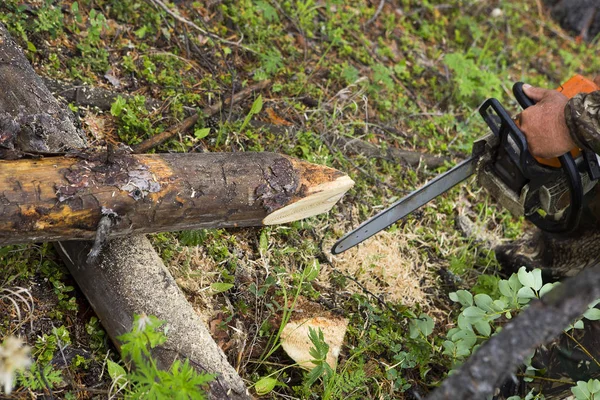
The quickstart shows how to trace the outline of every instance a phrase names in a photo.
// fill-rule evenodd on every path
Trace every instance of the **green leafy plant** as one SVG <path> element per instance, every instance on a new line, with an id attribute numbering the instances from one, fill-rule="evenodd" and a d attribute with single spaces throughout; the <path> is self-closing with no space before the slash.
<path id="1" fill-rule="evenodd" d="M 29 369 L 19 374 L 18 380 L 19 384 L 34 391 L 46 389 L 52 389 L 63 383 L 62 371 L 54 369 L 53 365 L 50 363 L 42 367 L 37 363 L 33 363 Z"/>
<path id="2" fill-rule="evenodd" d="M 214 379 L 214 375 L 199 373 L 189 364 L 189 360 L 175 360 L 168 371 L 158 369 L 150 350 L 164 343 L 167 338 L 162 326 L 164 322 L 153 316 L 135 315 L 132 330 L 120 337 L 122 355 L 126 362 L 129 372 L 120 365 L 112 361 L 108 361 L 108 370 L 116 389 L 124 391 L 127 398 L 136 399 L 159 399 L 166 398 L 198 400 L 207 399 L 202 387 Z"/>
<path id="3" fill-rule="evenodd" d="M 453 79 L 455 86 L 455 94 L 458 100 L 463 101 L 469 104 L 475 104 L 488 97 L 501 97 L 502 82 L 496 73 L 490 72 L 483 68 L 471 57 L 462 53 L 448 53 L 444 58 L 444 62 L 453 72 Z"/>
<path id="4" fill-rule="evenodd" d="M 64 25 L 64 18 L 60 7 L 53 4 L 52 0 L 46 0 L 43 6 L 38 9 L 34 25 L 34 31 L 39 32 L 49 32 L 53 39 L 62 33 Z"/>
<path id="5" fill-rule="evenodd" d="M 499 294 L 494 298 L 487 294 L 480 293 L 473 296 L 469 291 L 461 290 L 450 294 L 450 299 L 460 304 L 462 310 L 458 317 L 457 327 L 449 330 L 447 334 L 448 340 L 443 342 L 444 354 L 449 356 L 455 361 L 461 361 L 467 357 L 485 340 L 500 329 L 502 324 L 498 321 L 511 319 L 514 315 L 524 309 L 532 299 L 540 298 L 560 283 L 543 283 L 541 270 L 537 269 L 528 272 L 525 267 L 521 267 L 518 272 L 506 280 L 499 280 L 497 284 Z M 600 319 L 600 310 L 594 307 L 600 300 L 589 305 L 588 309 L 581 318 L 565 328 L 565 332 L 572 329 L 580 329 L 584 327 L 583 319 L 594 320 Z M 530 370 L 534 370 L 531 366 Z"/>
<path id="6" fill-rule="evenodd" d="M 597 379 L 591 379 L 588 381 L 578 381 L 576 386 L 570 389 L 576 400 L 591 400 L 600 399 L 600 381 Z"/>
<path id="7" fill-rule="evenodd" d="M 457 327 L 449 330 L 447 335 L 448 339 L 443 344 L 444 350 L 443 354 L 450 356 L 455 360 L 461 360 L 469 356 L 476 346 L 493 334 L 501 325 L 495 323 L 499 318 L 511 319 L 513 314 L 521 310 L 534 298 L 538 298 L 553 288 L 557 283 L 542 284 L 541 269 L 528 272 L 523 266 L 517 274 L 513 274 L 509 279 L 498 281 L 498 290 L 500 295 L 493 299 L 489 294 L 481 293 L 474 296 L 468 291 L 462 290 L 450 293 L 450 299 L 460 304 L 462 309 L 458 317 Z"/>
<path id="8" fill-rule="evenodd" d="M 144 96 L 135 95 L 132 99 L 127 100 L 120 96 L 118 96 L 111 106 L 111 114 L 118 119 L 118 131 L 119 136 L 126 144 L 138 144 L 144 136 L 151 135 L 157 130 L 153 125 L 149 118 L 149 113 L 145 105 L 146 100 Z"/>
<path id="9" fill-rule="evenodd" d="M 326 360 L 329 349 L 329 345 L 325 342 L 324 335 L 321 329 L 316 330 L 309 326 L 309 338 L 314 347 L 309 348 L 309 353 L 314 359 L 310 361 L 316 366 L 308 373 L 306 380 L 306 384 L 311 387 L 319 378 L 323 378 L 325 385 L 334 373 L 333 369 L 329 365 Z"/>
<path id="10" fill-rule="evenodd" d="M 257 114 L 262 110 L 263 104 L 263 100 L 261 95 L 259 95 L 254 101 L 252 105 L 250 110 L 246 116 L 240 128 L 240 130 L 244 130 L 249 123 L 253 116 Z"/>

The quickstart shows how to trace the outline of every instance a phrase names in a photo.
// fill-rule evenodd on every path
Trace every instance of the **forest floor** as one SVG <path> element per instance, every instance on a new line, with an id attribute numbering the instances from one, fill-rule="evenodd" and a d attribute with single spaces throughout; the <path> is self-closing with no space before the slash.
<path id="1" fill-rule="evenodd" d="M 331 212 L 290 224 L 257 228 L 163 233 L 149 236 L 176 280 L 234 366 L 257 396 L 255 383 L 268 376 L 278 381 L 272 390 L 259 389 L 264 398 L 383 398 L 412 399 L 428 394 L 465 355 L 452 354 L 446 342 L 449 329 L 456 327 L 461 308 L 448 294 L 462 289 L 495 297 L 499 280 L 506 277 L 495 258 L 491 245 L 519 237 L 530 225 L 502 211 L 472 178 L 365 243 L 338 256 L 331 256 L 331 245 L 352 228 L 469 155 L 473 141 L 488 132 L 476 109 L 487 98 L 496 96 L 511 113 L 519 111 L 510 89 L 517 80 L 553 89 L 577 72 L 592 77 L 600 70 L 597 42 L 583 43 L 562 30 L 535 1 L 426 0 L 374 1 L 299 0 L 173 1 L 165 12 L 158 0 L 4 0 L 0 6 L 0 18 L 24 50 L 39 76 L 49 79 L 84 84 L 135 97 L 119 99 L 110 111 L 69 103 L 93 147 L 108 140 L 135 145 L 185 119 L 187 108 L 202 109 L 267 79 L 271 83 L 241 103 L 226 108 L 152 151 L 162 152 L 273 151 L 329 166 L 349 174 L 356 184 Z M 31 375 L 20 380 L 11 398 L 35 398 L 51 393 L 58 398 L 107 398 L 114 388 L 106 368 L 106 359 L 120 360 L 96 317 L 50 245 L 0 247 L 0 338 L 12 333 L 26 337 L 38 369 L 45 371 L 45 383 Z M 348 324 L 334 377 L 313 382 L 273 340 L 287 319 L 304 317 L 343 318 Z M 393 156 L 396 148 L 424 157 L 417 163 Z M 146 108 L 146 99 L 157 99 L 159 107 Z M 520 389 L 524 397 L 533 386 Z"/>

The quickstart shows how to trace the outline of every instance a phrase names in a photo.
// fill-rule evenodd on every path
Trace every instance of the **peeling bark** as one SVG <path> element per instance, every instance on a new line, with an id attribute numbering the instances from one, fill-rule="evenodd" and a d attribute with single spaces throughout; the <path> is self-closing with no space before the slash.
<path id="1" fill-rule="evenodd" d="M 300 219 L 326 211 L 352 186 L 352 181 L 339 171 L 273 153 L 224 153 L 141 155 L 118 152 L 111 157 L 105 152 L 77 152 L 65 157 L 0 161 L 0 244 L 81 239 L 93 239 L 100 226 L 106 237 L 123 236 L 128 234 L 206 228 L 256 226 Z M 110 227 L 99 223 L 110 214 Z M 303 201 L 300 211 L 292 205 Z M 318 201 L 310 202 L 316 196 Z"/>

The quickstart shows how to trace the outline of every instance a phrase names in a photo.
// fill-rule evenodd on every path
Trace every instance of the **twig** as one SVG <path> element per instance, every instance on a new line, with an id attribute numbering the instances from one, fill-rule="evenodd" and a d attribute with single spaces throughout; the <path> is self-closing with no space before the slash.
<path id="1" fill-rule="evenodd" d="M 592 359 L 597 366 L 600 366 L 600 364 L 596 358 L 588 351 L 586 347 L 581 344 L 575 337 L 568 332 L 565 332 L 565 335 L 575 342 L 575 343 L 586 355 Z"/>
<path id="2" fill-rule="evenodd" d="M 452 375 L 445 380 L 440 387 L 427 397 L 428 400 L 455 399 L 486 399 L 524 360 L 534 349 L 558 336 L 568 324 L 587 310 L 589 304 L 600 297 L 600 263 L 595 266 L 585 269 L 576 276 L 567 280 L 552 290 L 539 300 L 534 300 L 529 307 L 484 344 Z"/>
<path id="3" fill-rule="evenodd" d="M 364 24 L 364 28 L 368 27 L 368 26 L 376 20 L 381 12 L 385 4 L 385 0 L 381 0 L 376 11 L 372 17 Z"/>
<path id="4" fill-rule="evenodd" d="M 180 123 L 140 143 L 133 148 L 134 153 L 144 153 L 172 138 L 179 134 L 189 130 L 197 122 L 202 114 L 206 119 L 216 114 L 222 109 L 224 105 L 233 105 L 248 97 L 252 93 L 263 89 L 267 87 L 271 84 L 271 80 L 264 80 L 252 86 L 248 87 L 237 93 L 223 102 L 220 101 L 213 105 L 203 109 L 201 113 L 194 114 L 184 120 Z"/>
<path id="5" fill-rule="evenodd" d="M 241 38 L 239 42 L 235 42 L 222 38 L 217 35 L 206 30 L 200 27 L 191 21 L 182 17 L 182 16 L 168 8 L 161 0 L 147 0 L 161 8 L 174 18 L 180 22 L 185 24 L 195 29 L 203 34 L 223 43 L 238 47 L 243 49 L 254 54 L 257 54 L 257 52 L 241 44 Z"/>
<path id="6" fill-rule="evenodd" d="M 573 381 L 569 381 L 563 380 L 544 377 L 540 376 L 524 374 L 516 374 L 516 376 L 520 377 L 549 382 L 558 383 L 569 385 L 573 385 L 576 383 Z"/>
<path id="7" fill-rule="evenodd" d="M 589 40 L 588 39 L 589 30 L 596 17 L 597 11 L 598 13 L 599 8 L 598 6 L 594 6 L 589 8 L 588 7 L 588 12 L 585 20 L 584 21 L 583 26 L 580 33 L 581 38 L 585 41 Z"/>
<path id="8" fill-rule="evenodd" d="M 544 20 L 543 6 L 541 0 L 536 0 L 537 9 L 538 11 L 538 15 L 541 21 L 545 21 Z M 541 37 L 543 36 L 543 26 L 540 25 L 538 33 L 538 36 Z"/>
<path id="9" fill-rule="evenodd" d="M 185 119 L 180 123 L 148 139 L 133 147 L 134 153 L 145 153 L 157 146 L 161 144 L 180 133 L 184 132 L 191 128 L 197 121 L 199 118 L 199 114 L 197 113 Z"/>

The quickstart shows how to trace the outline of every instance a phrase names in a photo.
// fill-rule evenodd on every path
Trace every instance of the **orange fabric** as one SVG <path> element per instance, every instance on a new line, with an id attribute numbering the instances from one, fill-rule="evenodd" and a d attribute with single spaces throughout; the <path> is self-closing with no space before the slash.
<path id="1" fill-rule="evenodd" d="M 594 82 L 578 74 L 576 74 L 558 88 L 557 90 L 569 98 L 571 98 L 579 93 L 589 93 L 600 89 L 600 87 Z M 541 164 L 553 167 L 560 168 L 560 163 L 558 158 L 546 159 L 536 157 L 536 160 Z M 580 154 L 580 149 L 575 148 L 570 151 L 574 158 Z"/>

